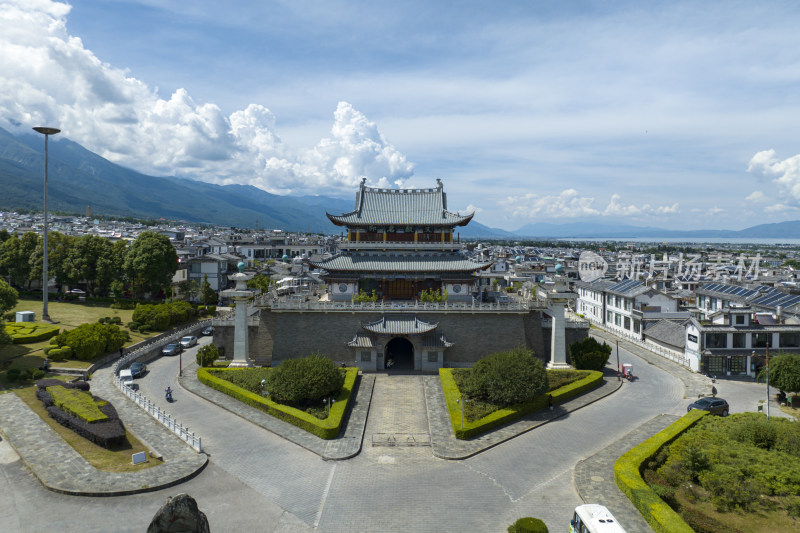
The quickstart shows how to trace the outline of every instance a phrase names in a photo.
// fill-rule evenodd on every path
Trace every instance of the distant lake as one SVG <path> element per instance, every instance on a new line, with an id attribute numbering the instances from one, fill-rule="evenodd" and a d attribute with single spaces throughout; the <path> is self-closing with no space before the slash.
<path id="1" fill-rule="evenodd" d="M 601 237 L 594 238 L 561 238 L 556 240 L 562 241 L 579 242 L 601 242 L 605 241 L 626 242 L 653 243 L 667 243 L 678 244 L 682 243 L 691 244 L 741 244 L 764 245 L 779 245 L 800 246 L 800 239 L 776 238 L 728 238 L 716 237 L 703 238 L 669 237 L 660 238 L 652 237 L 637 238 Z"/>

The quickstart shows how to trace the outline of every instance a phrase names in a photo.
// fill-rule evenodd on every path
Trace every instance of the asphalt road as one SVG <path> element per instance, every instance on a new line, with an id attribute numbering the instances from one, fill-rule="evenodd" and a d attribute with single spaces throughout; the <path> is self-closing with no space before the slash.
<path id="1" fill-rule="evenodd" d="M 148 373 L 138 381 L 142 391 L 203 437 L 203 445 L 211 458 L 209 467 L 189 483 L 154 493 L 118 498 L 85 498 L 60 495 L 44 490 L 11 453 L 3 453 L 4 442 L 0 442 L 0 523 L 3 531 L 38 531 L 57 525 L 61 531 L 144 531 L 165 496 L 184 492 L 193 496 L 210 519 L 212 531 L 368 531 L 503 531 L 520 516 L 535 516 L 543 519 L 552 531 L 565 530 L 574 507 L 582 503 L 573 485 L 573 465 L 604 448 L 659 413 L 684 414 L 687 403 L 680 380 L 622 349 L 621 362 L 633 362 L 638 379 L 606 398 L 462 462 L 434 458 L 429 448 L 372 448 L 369 439 L 370 431 L 387 426 L 372 411 L 362 453 L 348 461 L 329 462 L 188 392 L 176 385 L 179 357 L 163 357 L 150 363 Z M 757 389 L 748 383 L 718 383 L 719 395 L 727 398 L 735 410 L 754 410 Z M 183 354 L 183 364 L 192 370 L 195 347 Z M 167 405 L 163 392 L 167 385 L 173 387 L 175 402 Z M 376 395 L 387 385 L 376 382 Z"/>

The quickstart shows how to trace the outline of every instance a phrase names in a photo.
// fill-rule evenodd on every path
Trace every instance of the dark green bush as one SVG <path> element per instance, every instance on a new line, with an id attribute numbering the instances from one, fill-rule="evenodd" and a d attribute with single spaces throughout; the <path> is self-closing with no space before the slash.
<path id="1" fill-rule="evenodd" d="M 133 321 L 146 325 L 149 330 L 164 331 L 171 327 L 190 320 L 196 315 L 194 308 L 188 302 L 182 301 L 176 301 L 165 304 L 141 304 L 137 305 L 132 317 Z"/>
<path id="2" fill-rule="evenodd" d="M 332 360 L 317 354 L 313 354 L 303 358 L 286 360 L 271 371 L 267 379 L 267 387 L 273 399 L 278 402 L 290 405 L 308 405 L 319 401 L 325 397 L 338 395 L 344 383 L 345 374 Z"/>
<path id="3" fill-rule="evenodd" d="M 473 367 L 467 380 L 464 392 L 469 398 L 479 398 L 495 404 L 505 406 L 530 401 L 548 390 L 548 378 L 543 363 L 535 357 L 532 351 L 522 347 L 518 347 L 509 351 L 496 353 L 479 360 Z"/>
<path id="4" fill-rule="evenodd" d="M 126 327 L 132 331 L 136 331 L 140 326 L 141 324 L 135 321 L 131 321 L 126 324 Z"/>
<path id="5" fill-rule="evenodd" d="M 61 347 L 70 346 L 75 358 L 82 361 L 90 361 L 105 353 L 118 351 L 130 338 L 129 334 L 115 325 L 94 323 L 95 324 L 83 324 L 74 329 L 60 333 L 57 338 L 57 344 Z"/>
<path id="6" fill-rule="evenodd" d="M 6 375 L 8 380 L 11 381 L 17 381 L 19 380 L 22 373 L 22 371 L 18 368 L 12 368 L 7 371 Z"/>
<path id="7" fill-rule="evenodd" d="M 51 360 L 55 362 L 59 362 L 63 361 L 72 356 L 72 350 L 69 346 L 65 346 L 60 348 L 54 347 L 49 351 L 48 356 Z"/>
<path id="8" fill-rule="evenodd" d="M 208 367 L 213 366 L 214 361 L 219 357 L 219 352 L 217 348 L 214 344 L 208 344 L 199 348 L 196 355 L 196 360 L 198 365 L 202 367 Z"/>
<path id="9" fill-rule="evenodd" d="M 122 321 L 121 317 L 117 316 L 115 316 L 110 318 L 109 323 L 117 325 L 121 325 Z"/>
<path id="10" fill-rule="evenodd" d="M 544 522 L 537 518 L 529 517 L 525 517 L 519 519 L 506 530 L 510 533 L 548 533 L 548 529 Z"/>
<path id="11" fill-rule="evenodd" d="M 207 313 L 211 316 L 213 316 L 216 312 L 217 305 L 208 305 L 206 308 Z"/>
<path id="12" fill-rule="evenodd" d="M 570 359 L 575 367 L 580 370 L 593 370 L 602 371 L 608 361 L 612 350 L 611 347 L 604 342 L 600 343 L 592 337 L 587 337 L 581 341 L 575 342 L 569 346 Z"/>
<path id="13" fill-rule="evenodd" d="M 45 375 L 45 371 L 37 368 L 30 371 L 30 375 L 31 379 L 35 380 L 43 378 Z"/>

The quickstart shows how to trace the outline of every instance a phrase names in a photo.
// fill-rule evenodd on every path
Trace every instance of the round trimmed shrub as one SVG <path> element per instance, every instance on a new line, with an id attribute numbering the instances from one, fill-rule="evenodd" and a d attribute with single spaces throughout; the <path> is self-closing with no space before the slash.
<path id="1" fill-rule="evenodd" d="M 214 361 L 219 357 L 219 352 L 215 344 L 209 344 L 205 345 L 198 349 L 196 356 L 196 360 L 198 365 L 202 367 L 208 367 L 213 366 Z"/>
<path id="2" fill-rule="evenodd" d="M 38 369 L 32 369 L 30 373 L 31 379 L 35 380 L 43 378 L 45 375 L 45 371 L 37 368 Z"/>
<path id="3" fill-rule="evenodd" d="M 541 519 L 530 517 L 525 517 L 519 519 L 506 530 L 510 533 L 548 533 L 548 528 Z"/>
<path id="4" fill-rule="evenodd" d="M 147 324 L 148 328 L 158 331 L 164 331 L 168 329 L 170 325 L 171 321 L 169 312 L 165 311 L 161 311 L 163 312 L 158 312 L 152 316 L 151 320 Z"/>
<path id="5" fill-rule="evenodd" d="M 8 380 L 11 381 L 18 381 L 22 372 L 19 368 L 12 368 L 7 371 L 6 375 Z"/>
<path id="6" fill-rule="evenodd" d="M 569 346 L 569 352 L 572 363 L 576 369 L 583 370 L 591 370 L 602 371 L 609 359 L 612 349 L 609 345 L 604 342 L 602 344 L 592 337 L 587 337 L 581 341 L 575 342 Z"/>
<path id="7" fill-rule="evenodd" d="M 345 374 L 332 360 L 317 354 L 313 354 L 304 358 L 287 360 L 283 362 L 269 374 L 267 381 L 267 387 L 274 401 L 291 405 L 307 406 L 318 402 L 326 397 L 338 395 L 344 383 Z"/>
<path id="8" fill-rule="evenodd" d="M 512 350 L 493 354 L 478 361 L 471 370 L 468 376 L 464 392 L 470 397 L 483 399 L 497 405 L 508 405 L 530 401 L 548 390 L 548 380 L 546 370 L 541 360 L 537 359 L 532 351 L 522 347 L 518 347 Z"/>

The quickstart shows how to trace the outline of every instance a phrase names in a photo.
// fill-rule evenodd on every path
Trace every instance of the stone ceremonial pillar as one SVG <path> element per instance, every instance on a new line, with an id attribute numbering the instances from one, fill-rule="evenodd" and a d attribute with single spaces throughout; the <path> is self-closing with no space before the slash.
<path id="1" fill-rule="evenodd" d="M 248 304 L 248 300 L 258 292 L 247 288 L 246 283 L 252 276 L 245 274 L 244 271 L 245 264 L 241 261 L 238 265 L 239 272 L 230 276 L 229 279 L 236 282 L 235 288 L 226 290 L 221 292 L 224 297 L 229 298 L 234 301 L 235 307 L 234 350 L 233 359 L 228 367 L 232 368 L 253 366 L 248 357 L 249 355 L 248 314 L 247 310 Z"/>
<path id="2" fill-rule="evenodd" d="M 566 369 L 573 368 L 567 362 L 567 351 L 565 335 L 565 308 L 568 302 L 577 300 L 577 294 L 570 292 L 565 279 L 560 273 L 557 265 L 557 274 L 552 285 L 541 286 L 537 294 L 546 299 L 548 312 L 551 317 L 552 328 L 551 333 L 551 357 L 547 369 Z"/>

